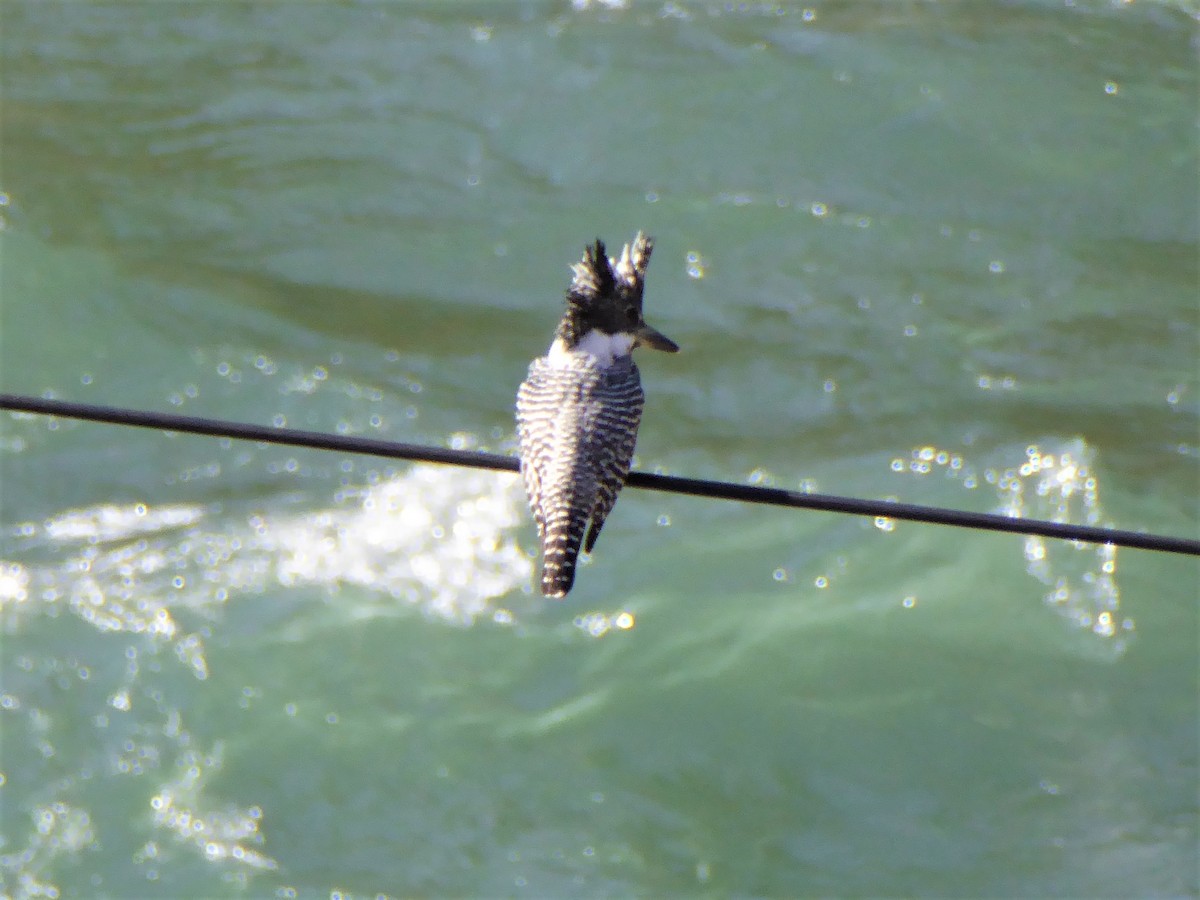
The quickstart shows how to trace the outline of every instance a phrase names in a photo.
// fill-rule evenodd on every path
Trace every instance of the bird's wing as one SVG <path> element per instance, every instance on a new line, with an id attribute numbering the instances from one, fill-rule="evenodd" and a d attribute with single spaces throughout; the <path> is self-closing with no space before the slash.
<path id="1" fill-rule="evenodd" d="M 552 371 L 541 358 L 530 364 L 527 378 L 520 386 L 517 398 L 517 419 L 521 472 L 529 504 L 537 526 L 540 541 L 545 535 L 544 499 L 541 476 L 545 472 L 553 452 L 553 413 L 564 391 L 556 390 Z"/>
<path id="2" fill-rule="evenodd" d="M 589 455 L 596 463 L 596 491 L 590 527 L 583 550 L 590 553 L 624 483 L 631 464 L 644 403 L 644 396 L 637 368 L 630 359 L 628 366 L 611 369 L 599 379 L 592 408 L 594 417 L 587 431 Z"/>
<path id="3" fill-rule="evenodd" d="M 596 495 L 596 469 L 585 447 L 589 423 L 594 417 L 596 386 L 602 376 L 596 367 L 583 364 L 557 368 L 542 360 L 536 360 L 518 393 L 518 429 L 521 445 L 522 467 L 530 505 L 539 526 L 543 555 L 542 592 L 549 596 L 564 597 L 573 584 L 576 560 Z"/>

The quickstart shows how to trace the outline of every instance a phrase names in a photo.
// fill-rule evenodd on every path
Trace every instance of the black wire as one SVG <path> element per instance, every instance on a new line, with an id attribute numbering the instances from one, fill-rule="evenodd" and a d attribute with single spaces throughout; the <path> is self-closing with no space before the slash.
<path id="1" fill-rule="evenodd" d="M 787 507 L 820 510 L 1097 543 L 1200 556 L 1200 541 L 1178 537 L 938 508 L 881 500 L 868 500 L 631 471 L 626 482 L 629 486 L 667 492 Z M 515 472 L 520 468 L 515 457 L 475 451 L 465 451 L 284 428 L 260 426 L 164 413 L 133 410 L 0 393 L 0 409 L 179 432 L 356 453 L 383 457 Z"/>

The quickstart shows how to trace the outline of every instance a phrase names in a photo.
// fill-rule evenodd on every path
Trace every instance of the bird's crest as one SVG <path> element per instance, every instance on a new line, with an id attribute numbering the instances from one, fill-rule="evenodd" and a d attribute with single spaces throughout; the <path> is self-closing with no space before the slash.
<path id="1" fill-rule="evenodd" d="M 619 259 L 609 259 L 604 242 L 598 238 L 592 246 L 588 246 L 581 261 L 572 266 L 573 280 L 567 291 L 567 310 L 556 335 L 572 347 L 581 336 L 580 327 L 583 319 L 597 304 L 619 293 L 632 300 L 641 312 L 646 271 L 653 248 L 653 239 L 639 231 L 632 242 L 624 245 Z"/>

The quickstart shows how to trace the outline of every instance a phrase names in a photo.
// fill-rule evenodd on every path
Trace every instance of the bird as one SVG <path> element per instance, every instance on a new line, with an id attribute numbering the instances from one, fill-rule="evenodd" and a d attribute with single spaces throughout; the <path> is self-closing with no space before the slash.
<path id="1" fill-rule="evenodd" d="M 604 242 L 598 238 L 572 267 L 573 278 L 566 292 L 566 307 L 547 354 L 533 361 L 518 392 L 516 404 L 521 475 L 540 540 L 542 555 L 541 592 L 549 598 L 564 598 L 573 586 L 578 553 L 590 553 L 628 475 L 644 404 L 640 375 L 631 354 L 639 345 L 674 354 L 680 347 L 643 320 L 643 298 L 646 272 L 654 242 L 640 230 L 631 243 L 625 244 L 619 258 L 609 258 Z"/>

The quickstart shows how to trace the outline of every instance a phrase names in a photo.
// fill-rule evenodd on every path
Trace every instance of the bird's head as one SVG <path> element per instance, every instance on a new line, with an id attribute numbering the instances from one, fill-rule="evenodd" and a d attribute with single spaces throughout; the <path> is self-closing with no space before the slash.
<path id="1" fill-rule="evenodd" d="M 614 336 L 626 336 L 631 339 L 631 347 L 642 345 L 667 352 L 677 352 L 679 348 L 673 341 L 645 323 L 642 312 L 645 275 L 653 247 L 653 240 L 639 231 L 632 243 L 624 245 L 620 258 L 615 260 L 608 257 L 604 243 L 598 238 L 594 245 L 587 247 L 581 261 L 573 265 L 573 279 L 567 293 L 567 309 L 555 336 L 571 349 L 589 332 L 595 330 Z"/>

